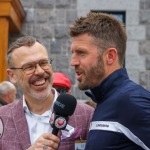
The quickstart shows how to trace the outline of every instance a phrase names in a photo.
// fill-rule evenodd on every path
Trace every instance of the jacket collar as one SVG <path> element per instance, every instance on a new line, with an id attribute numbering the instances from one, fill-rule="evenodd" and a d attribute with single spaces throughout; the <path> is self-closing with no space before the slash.
<path id="1" fill-rule="evenodd" d="M 92 100 L 98 103 L 101 102 L 101 101 L 105 95 L 121 83 L 122 83 L 123 79 L 128 79 L 128 75 L 126 69 L 124 68 L 120 68 L 122 69 L 119 69 L 115 71 L 106 78 L 103 80 L 101 84 L 94 88 L 90 89 L 90 91 L 86 91 L 85 94 L 90 97 L 92 98 Z"/>

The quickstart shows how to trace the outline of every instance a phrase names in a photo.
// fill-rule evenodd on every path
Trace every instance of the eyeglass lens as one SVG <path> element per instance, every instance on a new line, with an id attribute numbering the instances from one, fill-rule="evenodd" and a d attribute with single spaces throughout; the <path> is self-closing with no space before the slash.
<path id="1" fill-rule="evenodd" d="M 37 64 L 44 70 L 46 70 L 50 68 L 50 66 L 51 60 L 49 63 L 49 60 L 40 60 L 39 62 L 35 63 L 36 62 L 32 63 L 31 63 L 23 65 L 23 67 L 22 67 L 24 72 L 28 75 L 31 74 L 33 74 L 37 66 Z"/>

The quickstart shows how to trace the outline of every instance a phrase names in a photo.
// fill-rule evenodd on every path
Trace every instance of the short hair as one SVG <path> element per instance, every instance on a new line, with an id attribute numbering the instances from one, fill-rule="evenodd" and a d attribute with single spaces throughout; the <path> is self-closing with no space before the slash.
<path id="1" fill-rule="evenodd" d="M 16 89 L 15 85 L 8 81 L 4 81 L 0 83 L 0 95 L 6 95 L 10 92 L 12 91 L 16 91 Z"/>
<path id="2" fill-rule="evenodd" d="M 44 46 L 45 47 L 43 43 L 35 38 L 31 36 L 23 36 L 25 37 L 21 37 L 19 38 L 9 46 L 9 48 L 7 52 L 7 55 L 8 67 L 11 68 L 13 64 L 11 57 L 12 52 L 16 49 L 23 46 L 28 46 L 28 47 L 32 46 L 37 42 Z"/>
<path id="3" fill-rule="evenodd" d="M 109 14 L 98 12 L 91 12 L 85 17 L 81 17 L 78 19 L 70 26 L 69 31 L 69 35 L 72 37 L 78 36 L 82 34 L 87 34 L 93 37 L 95 41 L 95 43 L 102 52 L 109 48 L 116 48 L 117 50 L 120 65 L 123 66 L 125 54 L 127 37 L 124 26 L 125 25 L 111 15 Z"/>

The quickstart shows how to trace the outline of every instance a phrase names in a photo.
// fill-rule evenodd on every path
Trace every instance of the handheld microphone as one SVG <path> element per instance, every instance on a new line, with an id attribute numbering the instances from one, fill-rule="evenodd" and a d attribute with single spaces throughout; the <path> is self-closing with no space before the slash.
<path id="1" fill-rule="evenodd" d="M 53 112 L 50 119 L 50 125 L 52 126 L 53 130 L 52 129 L 52 134 L 57 135 L 59 130 L 64 130 L 66 127 L 68 120 L 68 116 L 71 116 L 73 114 L 76 107 L 77 102 L 75 97 L 69 94 L 61 94 L 61 96 L 60 94 L 54 104 L 53 111 Z"/>

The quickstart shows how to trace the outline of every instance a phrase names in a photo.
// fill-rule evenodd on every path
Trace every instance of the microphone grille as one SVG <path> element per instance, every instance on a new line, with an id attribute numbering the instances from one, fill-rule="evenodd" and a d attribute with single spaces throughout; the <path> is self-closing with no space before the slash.
<path id="1" fill-rule="evenodd" d="M 76 107 L 77 101 L 75 97 L 69 94 L 60 94 L 54 104 L 54 109 L 53 107 L 54 112 L 58 115 L 64 116 L 68 117 L 66 116 L 71 116 L 73 114 Z"/>

